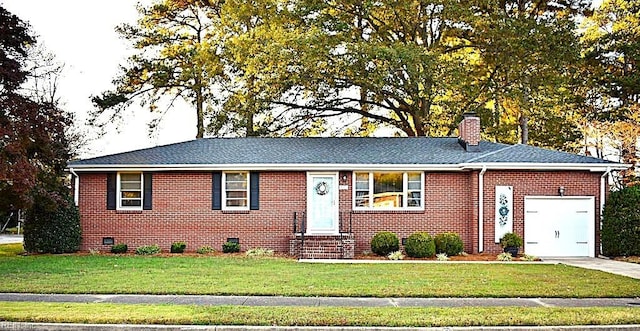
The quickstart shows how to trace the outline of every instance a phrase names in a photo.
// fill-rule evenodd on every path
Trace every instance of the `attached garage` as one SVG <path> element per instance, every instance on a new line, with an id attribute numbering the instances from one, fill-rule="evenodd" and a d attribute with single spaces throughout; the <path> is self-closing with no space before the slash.
<path id="1" fill-rule="evenodd" d="M 541 197 L 531 196 L 524 199 L 524 253 L 537 256 L 554 257 L 595 256 L 595 198 L 570 196 L 566 197 Z"/>

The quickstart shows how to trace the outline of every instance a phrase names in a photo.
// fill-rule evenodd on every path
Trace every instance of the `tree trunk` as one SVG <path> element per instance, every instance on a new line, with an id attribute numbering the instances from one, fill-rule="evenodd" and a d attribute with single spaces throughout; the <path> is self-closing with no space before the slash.
<path id="1" fill-rule="evenodd" d="M 201 139 L 204 135 L 204 121 L 203 116 L 204 118 L 203 103 L 204 103 L 202 93 L 202 88 L 200 85 L 200 79 L 197 79 L 195 93 L 196 91 L 197 125 L 197 130 L 196 139 Z"/>
<path id="2" fill-rule="evenodd" d="M 529 134 L 528 127 L 528 117 L 523 115 L 521 115 L 520 119 L 521 139 L 521 143 L 524 145 L 528 144 L 528 132 Z"/>

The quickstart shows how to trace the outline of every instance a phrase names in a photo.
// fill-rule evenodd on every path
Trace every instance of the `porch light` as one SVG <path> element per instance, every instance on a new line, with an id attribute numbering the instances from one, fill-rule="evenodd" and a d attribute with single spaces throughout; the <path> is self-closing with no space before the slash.
<path id="1" fill-rule="evenodd" d="M 565 194 L 565 187 L 563 186 L 561 186 L 558 188 L 558 192 L 559 196 L 563 197 Z"/>

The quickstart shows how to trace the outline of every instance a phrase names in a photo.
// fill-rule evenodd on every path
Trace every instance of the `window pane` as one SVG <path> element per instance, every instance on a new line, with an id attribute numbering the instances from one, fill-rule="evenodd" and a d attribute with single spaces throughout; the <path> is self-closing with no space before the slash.
<path id="1" fill-rule="evenodd" d="M 122 191 L 121 194 L 121 198 L 126 199 L 140 199 L 141 197 L 141 192 L 139 191 Z"/>
<path id="2" fill-rule="evenodd" d="M 141 186 L 141 183 L 139 182 L 121 182 L 121 189 L 124 190 L 140 190 Z"/>
<path id="3" fill-rule="evenodd" d="M 403 193 L 403 173 L 373 173 L 374 189 L 374 197 L 373 208 L 385 208 L 402 207 Z"/>
<path id="4" fill-rule="evenodd" d="M 141 175 L 138 173 L 122 173 L 124 174 L 120 174 L 121 181 L 124 182 L 140 182 L 141 180 Z"/>
<path id="5" fill-rule="evenodd" d="M 368 182 L 369 174 L 367 173 L 356 173 L 356 181 L 363 181 Z"/>
<path id="6" fill-rule="evenodd" d="M 227 199 L 227 207 L 245 207 L 247 206 L 247 202 L 246 199 L 239 200 L 235 199 Z"/>
<path id="7" fill-rule="evenodd" d="M 122 199 L 121 204 L 122 202 L 122 206 L 133 206 L 137 207 L 141 206 L 141 200 L 136 200 Z"/>
<path id="8" fill-rule="evenodd" d="M 227 182 L 234 181 L 246 182 L 247 176 L 247 174 L 245 173 L 226 173 L 226 180 Z"/>
<path id="9" fill-rule="evenodd" d="M 247 195 L 247 192 L 245 191 L 227 191 L 227 198 L 232 199 L 246 199 Z"/>
<path id="10" fill-rule="evenodd" d="M 230 182 L 228 180 L 226 184 L 227 190 L 246 190 L 247 186 L 247 183 L 245 182 Z"/>

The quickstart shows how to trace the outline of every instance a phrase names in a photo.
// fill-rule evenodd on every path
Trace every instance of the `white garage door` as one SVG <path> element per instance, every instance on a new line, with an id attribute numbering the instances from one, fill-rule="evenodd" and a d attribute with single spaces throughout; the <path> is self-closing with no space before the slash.
<path id="1" fill-rule="evenodd" d="M 595 202 L 594 197 L 525 197 L 524 206 L 525 211 L 524 220 L 524 251 L 528 254 L 538 256 L 555 256 L 559 257 L 580 256 L 595 256 L 594 240 L 595 212 L 594 214 Z"/>

